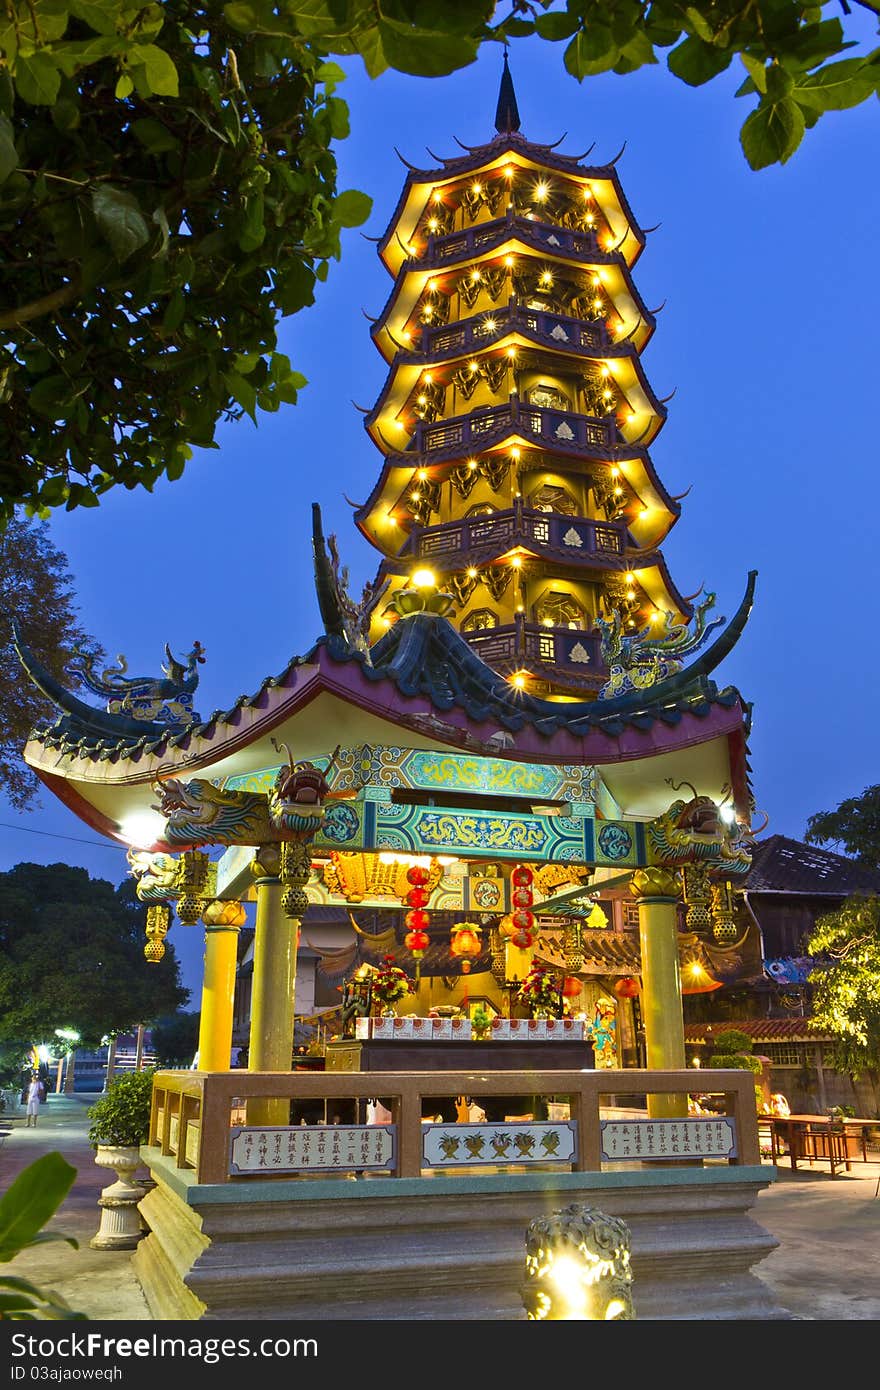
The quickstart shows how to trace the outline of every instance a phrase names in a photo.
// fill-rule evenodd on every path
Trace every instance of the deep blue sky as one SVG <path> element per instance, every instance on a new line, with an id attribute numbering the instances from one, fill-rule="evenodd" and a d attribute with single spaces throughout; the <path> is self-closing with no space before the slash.
<path id="1" fill-rule="evenodd" d="M 743 638 L 715 677 L 736 685 L 754 706 L 751 758 L 757 807 L 771 816 L 768 831 L 801 837 L 807 817 L 880 780 L 876 592 L 878 385 L 876 327 L 880 317 L 876 240 L 880 214 L 878 102 L 823 117 L 788 165 L 753 173 L 742 156 L 737 135 L 749 103 L 733 97 L 742 69 L 700 89 L 689 89 L 659 66 L 622 78 L 609 75 L 580 85 L 562 69 L 563 46 L 531 41 L 513 46 L 511 63 L 525 136 L 580 154 L 596 141 L 590 162 L 609 161 L 626 141 L 618 171 L 636 219 L 646 228 L 658 223 L 634 272 L 647 306 L 666 303 L 643 361 L 658 396 L 677 390 L 651 454 L 670 493 L 693 487 L 665 549 L 673 577 L 684 594 L 704 585 L 717 593 L 716 614 L 732 615 L 752 567 L 759 571 L 755 607 Z M 199 453 L 180 481 L 143 492 L 112 492 L 98 509 L 55 517 L 50 533 L 70 559 L 84 622 L 110 653 L 125 652 L 132 672 L 158 671 L 165 641 L 183 653 L 197 637 L 208 650 L 196 704 L 202 714 L 225 707 L 308 648 L 322 631 L 311 579 L 310 506 L 317 500 L 351 570 L 353 593 L 374 573 L 378 556 L 355 529 L 343 494 L 363 502 L 382 462 L 353 403 L 372 406 L 386 375 L 362 311 L 378 315 L 392 284 L 371 240 L 351 229 L 314 306 L 281 326 L 280 345 L 310 380 L 297 407 L 220 427 L 220 451 Z M 360 187 L 375 199 L 366 235 L 383 234 L 407 172 L 392 147 L 418 166 L 433 167 L 427 146 L 443 157 L 492 138 L 501 54 L 493 47 L 466 71 L 428 81 L 389 73 L 373 83 L 354 67 L 342 93 L 351 106 L 352 136 L 339 147 L 340 187 Z M 118 883 L 126 871 L 123 851 L 107 845 L 46 792 L 39 810 L 22 817 L 0 804 L 0 871 L 24 860 L 73 863 Z M 175 927 L 187 984 L 198 990 L 201 932 Z"/>

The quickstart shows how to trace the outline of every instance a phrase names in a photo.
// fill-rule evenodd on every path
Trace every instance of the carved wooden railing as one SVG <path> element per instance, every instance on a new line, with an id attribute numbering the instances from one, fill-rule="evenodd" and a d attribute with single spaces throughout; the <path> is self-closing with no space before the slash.
<path id="1" fill-rule="evenodd" d="M 624 556 L 627 546 L 627 528 L 624 523 L 569 516 L 523 508 L 505 508 L 488 515 L 478 515 L 424 528 L 414 533 L 411 549 L 418 558 L 429 559 L 474 552 L 492 552 L 502 545 L 508 548 L 517 540 L 529 541 L 536 547 L 566 552 L 577 560 L 586 555 L 618 558 Z"/>
<path id="2" fill-rule="evenodd" d="M 288 1113 L 289 1101 L 363 1101 L 380 1096 L 390 1107 L 396 1137 L 393 1176 L 420 1177 L 423 1169 L 423 1101 L 460 1094 L 476 1100 L 522 1095 L 523 1091 L 556 1103 L 567 1100 L 576 1134 L 576 1149 L 570 1165 L 575 1171 L 599 1172 L 602 1168 L 601 1109 L 625 1097 L 659 1095 L 687 1096 L 696 1090 L 693 1071 L 631 1071 L 479 1072 L 255 1073 L 240 1071 L 217 1073 L 160 1071 L 155 1075 L 149 1146 L 172 1158 L 177 1168 L 193 1170 L 197 1183 L 208 1184 L 248 1181 L 230 1174 L 230 1125 L 244 1122 L 244 1113 L 277 1101 L 276 1109 Z M 699 1073 L 699 1094 L 720 1097 L 735 1132 L 735 1154 L 727 1160 L 734 1165 L 760 1164 L 757 1120 L 752 1073 L 743 1070 L 704 1070 Z M 681 1153 L 662 1162 L 704 1163 L 699 1154 Z M 265 1124 L 265 1120 L 247 1119 L 247 1124 Z"/>

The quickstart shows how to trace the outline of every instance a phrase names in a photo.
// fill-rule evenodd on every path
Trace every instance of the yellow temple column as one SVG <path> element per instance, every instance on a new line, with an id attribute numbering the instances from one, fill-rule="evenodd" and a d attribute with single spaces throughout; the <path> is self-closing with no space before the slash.
<path id="1" fill-rule="evenodd" d="M 233 1013 L 239 929 L 245 920 L 245 910 L 239 902 L 218 900 L 209 904 L 202 916 L 205 926 L 205 949 L 198 1047 L 199 1069 L 205 1071 L 228 1071 L 230 1066 L 234 1011 Z"/>
<path id="2" fill-rule="evenodd" d="M 309 873 L 309 855 L 303 846 L 286 844 L 261 846 L 251 869 L 255 880 L 257 902 L 248 1069 L 253 1072 L 287 1072 L 291 1071 L 294 1031 L 296 962 L 300 920 L 308 901 L 303 888 Z M 289 1100 L 251 1101 L 248 1106 L 248 1122 L 254 1124 L 287 1124 L 289 1120 Z M 298 875 L 291 863 L 292 858 L 305 861 Z M 291 915 L 291 909 L 298 909 L 297 916 Z"/>
<path id="3" fill-rule="evenodd" d="M 678 879 L 673 871 L 660 868 L 648 868 L 635 871 L 629 888 L 638 900 L 640 943 L 642 970 L 642 1009 L 645 1031 L 647 1068 L 654 1070 L 684 1070 L 685 1054 L 676 905 L 680 889 Z M 648 1097 L 648 1112 L 653 1117 L 682 1117 L 687 1115 L 687 1095 L 660 1094 Z"/>

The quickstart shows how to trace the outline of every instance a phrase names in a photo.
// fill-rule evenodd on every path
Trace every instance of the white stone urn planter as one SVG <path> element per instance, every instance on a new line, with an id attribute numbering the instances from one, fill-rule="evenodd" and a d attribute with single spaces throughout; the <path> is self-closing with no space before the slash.
<path id="1" fill-rule="evenodd" d="M 97 1204 L 101 1207 L 101 1223 L 98 1231 L 89 1243 L 92 1249 L 134 1249 L 145 1232 L 137 1206 L 146 1194 L 144 1186 L 134 1180 L 134 1175 L 141 1163 L 139 1146 L 97 1145 L 94 1159 L 98 1166 L 114 1170 L 117 1180 L 103 1189 Z"/>

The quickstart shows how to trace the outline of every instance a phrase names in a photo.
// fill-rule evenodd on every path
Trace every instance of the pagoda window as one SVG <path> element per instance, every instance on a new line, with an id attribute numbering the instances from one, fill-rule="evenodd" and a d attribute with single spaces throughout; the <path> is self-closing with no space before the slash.
<path id="1" fill-rule="evenodd" d="M 528 392 L 528 401 L 532 405 L 544 408 L 567 411 L 571 409 L 569 398 L 559 390 L 549 385 L 543 383 L 531 387 Z"/>
<path id="2" fill-rule="evenodd" d="M 461 624 L 462 631 L 469 632 L 475 632 L 494 628 L 498 626 L 498 616 L 490 609 L 477 609 L 468 615 Z"/>
<path id="3" fill-rule="evenodd" d="M 569 516 L 577 516 L 579 512 L 578 504 L 573 496 L 563 487 L 546 484 L 534 491 L 530 499 L 530 505 L 532 509 L 547 513 L 554 513 Z"/>
<path id="4" fill-rule="evenodd" d="M 560 627 L 579 630 L 583 630 L 587 627 L 585 610 L 570 594 L 552 591 L 542 598 L 535 606 L 535 614 L 537 621 L 546 626 Z"/>

